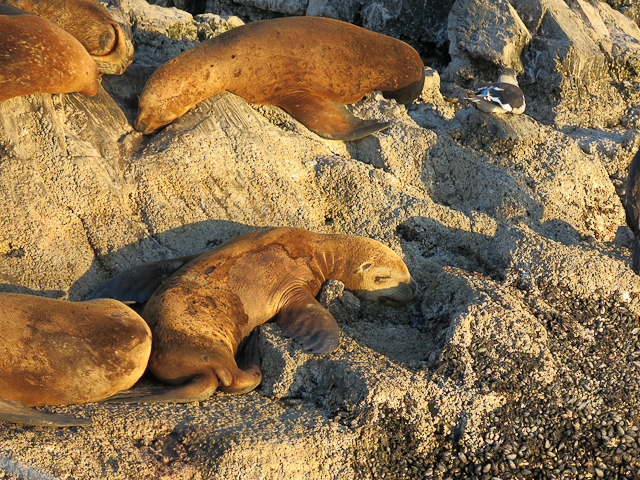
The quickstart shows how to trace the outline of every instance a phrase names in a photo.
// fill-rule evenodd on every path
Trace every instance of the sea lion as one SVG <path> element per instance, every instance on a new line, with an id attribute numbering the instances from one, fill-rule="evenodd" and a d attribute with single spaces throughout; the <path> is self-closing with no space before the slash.
<path id="1" fill-rule="evenodd" d="M 344 287 L 360 298 L 398 305 L 413 299 L 416 287 L 404 263 L 391 249 L 372 239 L 345 235 L 326 235 L 295 228 L 275 228 L 247 233 L 198 256 L 184 265 L 170 277 L 150 296 L 142 315 L 151 327 L 154 341 L 148 369 L 159 379 L 176 387 L 133 391 L 115 396 L 111 400 L 131 403 L 140 402 L 183 402 L 206 399 L 217 389 L 232 393 L 245 393 L 256 387 L 261 380 L 255 344 L 244 350 L 246 357 L 240 366 L 234 357 L 254 329 L 274 317 L 284 334 L 303 344 L 311 353 L 320 354 L 331 352 L 338 346 L 340 330 L 333 316 L 314 298 L 325 280 L 338 280 L 344 283 Z M 163 261 L 122 272 L 99 290 L 101 295 L 110 295 L 123 300 L 139 296 L 132 285 L 144 285 L 143 276 L 155 281 L 155 271 L 160 271 Z"/>
<path id="2" fill-rule="evenodd" d="M 84 46 L 96 63 L 101 73 L 110 74 L 121 74 L 132 62 L 134 50 L 130 33 L 114 20 L 104 6 L 94 0 L 0 0 L 1 3 L 13 6 L 52 22 L 73 36 Z"/>
<path id="3" fill-rule="evenodd" d="M 640 274 L 640 151 L 638 151 L 633 158 L 629 165 L 628 178 L 625 199 L 625 205 L 626 222 L 633 237 L 632 269 L 636 274 Z"/>
<path id="4" fill-rule="evenodd" d="M 29 295 L 0 293 L 0 420 L 31 425 L 60 426 L 85 425 L 92 421 L 59 414 L 46 413 L 27 407 L 86 403 L 98 401 L 131 387 L 145 371 L 151 349 L 151 333 L 145 321 L 130 308 L 118 301 L 105 299 L 82 302 L 71 302 Z"/>
<path id="5" fill-rule="evenodd" d="M 325 138 L 341 140 L 353 140 L 381 130 L 390 124 L 372 120 L 366 121 L 353 116 L 343 105 L 356 102 L 372 91 L 381 90 L 385 96 L 406 104 L 410 103 L 420 95 L 425 77 L 424 66 L 418 52 L 402 41 L 334 19 L 314 17 L 287 17 L 254 22 L 229 30 L 185 52 L 163 65 L 151 76 L 141 94 L 135 128 L 145 134 L 150 134 L 181 116 L 202 100 L 227 90 L 254 104 L 272 104 L 281 107 L 312 131 Z"/>
<path id="6" fill-rule="evenodd" d="M 39 93 L 62 93 L 79 92 L 89 96 L 96 95 L 98 88 L 97 79 L 99 75 L 98 68 L 83 46 L 72 36 L 54 24 L 40 17 L 22 12 L 12 6 L 0 5 L 0 80 L 0 102 L 18 96 Z"/>

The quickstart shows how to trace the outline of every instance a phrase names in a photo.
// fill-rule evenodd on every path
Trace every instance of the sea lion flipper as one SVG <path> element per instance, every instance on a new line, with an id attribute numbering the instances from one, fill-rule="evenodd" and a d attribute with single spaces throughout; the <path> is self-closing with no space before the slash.
<path id="1" fill-rule="evenodd" d="M 262 376 L 260 369 L 261 362 L 259 344 L 259 328 L 255 328 L 248 336 L 243 346 L 241 345 L 235 358 L 238 369 L 229 384 L 219 386 L 219 390 L 229 393 L 238 394 L 248 393 L 254 389 L 260 384 Z"/>
<path id="2" fill-rule="evenodd" d="M 177 386 L 167 386 L 139 387 L 132 389 L 119 392 L 112 396 L 100 401 L 100 403 L 121 403 L 125 404 L 142 403 L 163 403 L 167 402 L 176 403 L 186 403 L 194 401 L 201 401 L 206 399 L 212 395 L 218 387 L 218 381 L 215 375 L 201 375 L 184 384 Z"/>
<path id="3" fill-rule="evenodd" d="M 343 105 L 307 92 L 296 92 L 279 99 L 276 103 L 304 125 L 310 130 L 322 137 L 334 140 L 355 140 L 384 129 L 391 125 L 387 122 L 379 122 L 375 120 L 363 120 L 355 116 Z"/>
<path id="4" fill-rule="evenodd" d="M 242 370 L 247 370 L 255 366 L 261 367 L 261 361 L 259 345 L 259 327 L 256 327 L 251 331 L 244 344 L 239 346 L 238 351 L 235 358 L 238 368 Z"/>
<path id="5" fill-rule="evenodd" d="M 197 257 L 201 254 L 195 254 L 182 257 L 143 264 L 125 270 L 93 291 L 85 300 L 91 300 L 101 298 L 109 298 L 125 302 L 145 303 L 162 283 L 166 279 L 181 267 Z"/>
<path id="6" fill-rule="evenodd" d="M 88 425 L 93 422 L 89 419 L 77 418 L 68 415 L 42 412 L 35 409 L 29 408 L 19 402 L 0 398 L 0 421 L 3 421 L 25 425 L 38 426 L 64 427 L 67 426 L 79 426 Z"/>
<path id="7" fill-rule="evenodd" d="M 284 335 L 292 338 L 301 343 L 310 353 L 319 354 L 326 354 L 336 349 L 339 344 L 340 330 L 334 317 L 314 298 L 305 292 L 300 292 L 297 298 L 282 308 L 277 316 L 276 320 Z"/>

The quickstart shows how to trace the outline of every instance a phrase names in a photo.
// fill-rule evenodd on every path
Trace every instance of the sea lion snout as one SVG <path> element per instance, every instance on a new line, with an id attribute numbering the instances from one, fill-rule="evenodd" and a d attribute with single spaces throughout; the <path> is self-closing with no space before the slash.
<path id="1" fill-rule="evenodd" d="M 383 289 L 369 291 L 371 290 L 356 290 L 352 292 L 360 299 L 375 301 L 384 304 L 395 306 L 402 306 L 413 299 L 417 291 L 417 283 L 412 279 L 408 282 L 400 282 L 395 286 Z"/>
<path id="2" fill-rule="evenodd" d="M 155 133 L 160 130 L 159 129 L 155 129 L 150 127 L 144 122 L 140 120 L 136 120 L 134 124 L 134 128 L 139 132 L 140 132 L 145 135 L 150 135 Z"/>
<path id="3" fill-rule="evenodd" d="M 134 124 L 134 128 L 138 131 L 144 134 L 147 134 L 147 125 L 143 122 L 139 120 L 136 120 Z"/>

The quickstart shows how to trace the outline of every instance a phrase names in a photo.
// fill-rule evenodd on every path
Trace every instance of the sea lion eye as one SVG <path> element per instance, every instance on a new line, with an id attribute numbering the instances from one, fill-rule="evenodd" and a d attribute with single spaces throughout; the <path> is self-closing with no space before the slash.
<path id="1" fill-rule="evenodd" d="M 375 279 L 376 282 L 385 281 L 391 279 L 391 277 L 387 276 L 379 276 L 375 277 Z"/>

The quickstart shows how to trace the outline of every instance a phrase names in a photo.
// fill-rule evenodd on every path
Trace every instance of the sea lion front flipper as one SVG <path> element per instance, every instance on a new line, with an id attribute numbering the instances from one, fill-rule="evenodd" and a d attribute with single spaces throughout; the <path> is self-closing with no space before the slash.
<path id="1" fill-rule="evenodd" d="M 380 131 L 390 126 L 389 122 L 379 122 L 375 120 L 363 120 L 353 115 L 345 106 L 307 92 L 295 92 L 273 102 L 285 110 L 310 130 L 322 137 L 334 140 L 355 140 Z"/>
<path id="2" fill-rule="evenodd" d="M 334 317 L 312 296 L 305 292 L 288 303 L 277 315 L 276 320 L 284 335 L 292 338 L 301 343 L 306 349 L 315 354 L 323 354 L 330 353 L 338 347 L 340 330 Z"/>
<path id="3" fill-rule="evenodd" d="M 143 264 L 127 269 L 100 286 L 89 295 L 85 300 L 89 300 L 101 298 L 109 298 L 125 302 L 145 303 L 162 283 L 166 279 L 185 264 L 201 255 L 195 254 L 182 257 Z"/>
<path id="4" fill-rule="evenodd" d="M 0 421 L 4 421 L 18 424 L 36 426 L 64 427 L 69 426 L 79 426 L 88 425 L 93 422 L 89 419 L 77 418 L 68 415 L 42 412 L 28 407 L 19 402 L 0 398 Z"/>

